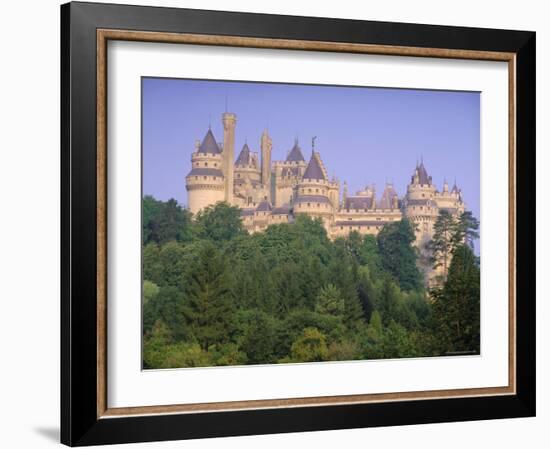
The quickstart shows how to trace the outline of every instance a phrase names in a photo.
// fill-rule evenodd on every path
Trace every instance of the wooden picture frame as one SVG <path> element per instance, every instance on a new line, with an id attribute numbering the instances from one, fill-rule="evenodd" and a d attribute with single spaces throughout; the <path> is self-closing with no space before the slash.
<path id="1" fill-rule="evenodd" d="M 61 199 L 62 203 L 61 230 L 61 441 L 69 445 L 83 445 L 383 426 L 437 422 L 535 416 L 535 33 L 528 32 L 238 13 L 86 3 L 69 3 L 61 7 L 61 119 Z M 106 49 L 108 40 L 116 40 L 334 52 L 505 61 L 509 67 L 509 280 L 509 383 L 507 387 L 318 397 L 310 398 L 189 404 L 111 409 L 107 406 L 106 332 L 107 226 L 107 120 Z"/>

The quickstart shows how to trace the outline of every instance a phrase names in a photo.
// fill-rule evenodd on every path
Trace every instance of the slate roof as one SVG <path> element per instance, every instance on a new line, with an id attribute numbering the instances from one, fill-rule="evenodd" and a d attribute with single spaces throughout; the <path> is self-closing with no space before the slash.
<path id="1" fill-rule="evenodd" d="M 273 208 L 272 212 L 274 216 L 275 215 L 286 215 L 290 213 L 290 209 L 289 205 L 285 204 L 285 205 L 279 207 Z"/>
<path id="2" fill-rule="evenodd" d="M 387 184 L 384 190 L 381 198 L 379 202 L 378 203 L 378 208 L 381 209 L 393 209 L 393 199 L 398 196 L 397 193 L 391 184 Z"/>
<path id="3" fill-rule="evenodd" d="M 431 177 L 429 177 L 426 169 L 422 161 L 419 166 L 417 168 L 419 176 L 419 183 L 422 184 L 430 185 L 431 183 Z"/>
<path id="4" fill-rule="evenodd" d="M 338 226 L 380 226 L 385 224 L 386 222 L 381 221 L 369 220 L 349 220 L 345 221 L 339 221 L 335 222 L 335 225 Z"/>
<path id="5" fill-rule="evenodd" d="M 428 206 L 432 206 L 433 204 L 433 202 L 429 199 L 408 199 L 406 202 L 407 205 L 414 205 L 412 206 L 420 205 L 424 206 L 424 205 Z"/>
<path id="6" fill-rule="evenodd" d="M 330 203 L 330 201 L 327 197 L 319 195 L 302 195 L 298 197 L 297 197 L 295 201 L 297 203 L 305 203 L 309 202 L 316 203 Z"/>
<path id="7" fill-rule="evenodd" d="M 250 154 L 250 150 L 247 144 L 248 143 L 245 143 L 240 152 L 235 163 L 237 165 L 247 165 L 249 164 Z"/>
<path id="8" fill-rule="evenodd" d="M 296 162 L 305 161 L 297 140 L 296 140 L 293 147 L 287 156 L 286 161 L 289 162 Z"/>
<path id="9" fill-rule="evenodd" d="M 304 173 L 303 178 L 306 179 L 322 180 L 326 180 L 323 171 L 320 164 L 319 157 L 316 153 L 313 153 L 310 160 L 305 172 Z"/>
<path id="10" fill-rule="evenodd" d="M 205 153 L 220 154 L 221 151 L 215 139 L 211 129 L 209 129 L 206 134 L 198 150 L 199 153 Z"/>
<path id="11" fill-rule="evenodd" d="M 263 202 L 260 202 L 256 209 L 256 211 L 263 212 L 271 211 L 272 209 L 272 207 L 269 201 L 265 200 L 261 201 Z"/>
<path id="12" fill-rule="evenodd" d="M 372 206 L 373 198 L 369 196 L 348 196 L 344 203 L 344 209 L 370 209 Z"/>
<path id="13" fill-rule="evenodd" d="M 192 168 L 192 169 L 187 176 L 217 176 L 223 178 L 223 174 L 221 170 L 212 168 Z"/>
<path id="14" fill-rule="evenodd" d="M 250 216 L 254 215 L 254 209 L 248 208 L 246 209 L 241 209 L 241 211 L 240 215 L 243 216 Z"/>

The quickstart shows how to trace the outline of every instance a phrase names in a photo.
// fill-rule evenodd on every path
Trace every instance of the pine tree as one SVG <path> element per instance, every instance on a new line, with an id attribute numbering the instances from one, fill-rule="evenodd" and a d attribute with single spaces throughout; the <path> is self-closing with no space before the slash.
<path id="1" fill-rule="evenodd" d="M 193 334 L 201 346 L 205 350 L 214 343 L 224 343 L 229 341 L 234 329 L 234 315 L 235 309 L 228 285 L 230 272 L 224 259 L 212 243 L 205 242 L 196 261 L 190 271 L 186 290 L 187 296 L 187 302 L 184 311 L 187 321 L 193 330 Z"/>
<path id="2" fill-rule="evenodd" d="M 470 248 L 466 245 L 459 245 L 454 252 L 447 280 L 443 288 L 432 291 L 434 319 L 442 353 L 470 352 L 479 353 L 480 340 L 480 292 L 479 288 L 480 274 L 477 259 Z"/>
<path id="3" fill-rule="evenodd" d="M 345 309 L 344 299 L 343 299 L 339 289 L 333 284 L 327 284 L 326 286 L 322 287 L 318 294 L 316 306 L 315 307 L 315 311 L 319 313 L 339 317 L 343 316 Z"/>
<path id="4" fill-rule="evenodd" d="M 408 219 L 404 218 L 398 222 L 386 224 L 380 232 L 377 237 L 378 246 L 384 269 L 391 273 L 398 282 L 400 286 L 403 290 L 410 290 L 420 288 L 422 283 L 420 273 L 416 265 L 417 257 L 417 253 L 412 243 L 416 240 L 412 225 Z"/>
<path id="5" fill-rule="evenodd" d="M 479 238 L 478 228 L 479 230 L 479 222 L 473 215 L 471 211 L 464 211 L 460 216 L 457 224 L 456 225 L 454 234 L 452 238 L 453 247 L 455 248 L 461 244 L 465 244 L 471 248 L 473 248 L 473 241 Z"/>
<path id="6" fill-rule="evenodd" d="M 441 210 L 437 219 L 433 227 L 433 236 L 427 247 L 431 252 L 432 256 L 431 257 L 434 269 L 442 267 L 443 271 L 443 276 L 446 277 L 448 272 L 449 264 L 454 246 L 454 241 L 457 230 L 457 226 L 455 220 L 447 210 Z"/>

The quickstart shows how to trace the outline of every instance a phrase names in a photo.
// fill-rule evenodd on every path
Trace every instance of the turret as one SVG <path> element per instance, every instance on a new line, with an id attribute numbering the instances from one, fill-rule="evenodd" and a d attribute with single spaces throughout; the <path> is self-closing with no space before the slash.
<path id="1" fill-rule="evenodd" d="M 347 183 L 348 182 L 344 181 L 343 190 L 342 207 L 343 208 L 347 207 L 346 206 L 346 203 L 348 194 L 348 190 Z"/>
<path id="2" fill-rule="evenodd" d="M 225 112 L 222 116 L 222 121 L 224 130 L 223 149 L 223 165 L 225 181 L 225 201 L 232 205 L 233 202 L 233 196 L 234 174 L 233 170 L 235 133 L 236 119 L 236 115 L 233 113 Z"/>
<path id="3" fill-rule="evenodd" d="M 186 188 L 188 192 L 188 208 L 194 214 L 206 207 L 214 204 L 225 199 L 225 181 L 223 171 L 223 158 L 220 149 L 210 128 L 206 134 L 202 142 L 196 141 L 195 150 L 191 157 L 191 170 L 186 177 Z"/>
<path id="4" fill-rule="evenodd" d="M 266 188 L 270 190 L 271 182 L 271 163 L 272 141 L 266 129 L 262 134 L 260 143 L 261 149 L 261 182 Z"/>

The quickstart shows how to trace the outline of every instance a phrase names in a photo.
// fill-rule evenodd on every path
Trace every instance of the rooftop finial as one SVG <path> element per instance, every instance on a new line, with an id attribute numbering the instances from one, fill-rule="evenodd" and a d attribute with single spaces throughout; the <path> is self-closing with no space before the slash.
<path id="1" fill-rule="evenodd" d="M 228 95 L 226 91 L 225 98 L 225 111 L 227 114 L 228 110 Z"/>
<path id="2" fill-rule="evenodd" d="M 211 129 L 211 113 L 209 113 L 209 122 L 208 127 L 210 131 Z"/>
<path id="3" fill-rule="evenodd" d="M 315 144 L 315 141 L 317 137 L 318 136 L 313 136 L 312 139 L 312 157 L 314 153 Z"/>

